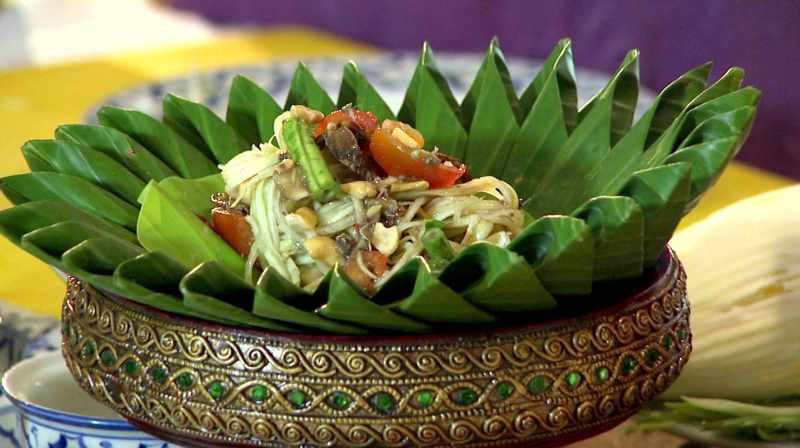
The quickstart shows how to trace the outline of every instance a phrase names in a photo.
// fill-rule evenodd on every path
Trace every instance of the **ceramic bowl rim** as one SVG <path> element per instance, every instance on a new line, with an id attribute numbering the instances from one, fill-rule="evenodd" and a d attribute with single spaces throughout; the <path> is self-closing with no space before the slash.
<path id="1" fill-rule="evenodd" d="M 141 432 L 121 416 L 117 419 L 98 417 L 92 417 L 74 413 L 57 410 L 52 408 L 33 403 L 19 396 L 9 384 L 15 373 L 29 365 L 42 362 L 56 357 L 62 358 L 61 351 L 39 354 L 15 364 L 2 375 L 2 389 L 4 394 L 20 413 L 31 415 L 54 423 L 76 427 L 87 428 L 98 430 L 136 432 Z M 71 376 L 69 370 L 65 368 L 64 373 Z"/>

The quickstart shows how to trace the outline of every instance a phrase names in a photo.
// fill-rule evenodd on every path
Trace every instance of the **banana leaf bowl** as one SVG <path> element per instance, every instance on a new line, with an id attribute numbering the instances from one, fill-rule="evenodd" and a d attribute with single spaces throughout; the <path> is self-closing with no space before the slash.
<path id="1" fill-rule="evenodd" d="M 655 267 L 636 280 L 596 289 L 592 307 L 570 317 L 551 316 L 539 322 L 490 329 L 438 331 L 434 334 L 388 336 L 303 335 L 228 327 L 167 313 L 97 289 L 72 277 L 63 308 L 63 351 L 68 367 L 82 388 L 141 428 L 164 439 L 192 446 L 472 446 L 558 446 L 598 434 L 624 421 L 671 384 L 687 360 L 691 349 L 684 271 L 672 252 L 665 251 Z"/>

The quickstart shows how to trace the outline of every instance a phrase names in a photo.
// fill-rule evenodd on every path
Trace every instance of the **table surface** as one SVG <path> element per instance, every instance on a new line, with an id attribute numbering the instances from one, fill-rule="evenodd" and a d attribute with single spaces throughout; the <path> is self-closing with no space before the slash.
<path id="1" fill-rule="evenodd" d="M 176 76 L 191 71 L 262 61 L 274 58 L 374 52 L 375 48 L 327 34 L 300 28 L 280 28 L 267 31 L 231 35 L 198 45 L 127 54 L 72 63 L 0 72 L 0 177 L 27 171 L 19 148 L 28 139 L 51 138 L 57 124 L 79 121 L 86 109 L 118 90 L 161 78 Z M 64 291 L 63 282 L 51 269 L 4 239 L 0 239 L 0 299 L 19 305 L 36 312 L 57 316 Z M 790 180 L 734 162 L 700 204 L 683 222 L 683 227 L 702 218 L 715 210 L 742 198 L 790 184 Z M 629 434 L 622 428 L 574 446 L 585 448 L 596 447 L 649 446 L 656 448 L 678 447 L 682 440 L 662 434 Z M 11 204 L 0 195 L 0 210 Z"/>

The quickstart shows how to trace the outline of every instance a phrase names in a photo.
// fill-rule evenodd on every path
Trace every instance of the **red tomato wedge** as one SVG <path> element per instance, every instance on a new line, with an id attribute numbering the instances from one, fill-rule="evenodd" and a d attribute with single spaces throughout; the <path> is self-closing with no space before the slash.
<path id="1" fill-rule="evenodd" d="M 315 130 L 313 136 L 316 139 L 323 135 L 329 124 L 335 124 L 348 127 L 356 130 L 366 137 L 370 136 L 378 126 L 378 120 L 372 112 L 367 112 L 352 108 L 347 108 L 335 111 L 324 117 Z"/>
<path id="2" fill-rule="evenodd" d="M 357 256 L 354 254 L 345 266 L 344 271 L 347 276 L 358 286 L 365 291 L 371 291 L 374 285 L 374 280 L 363 271 L 358 265 Z M 361 251 L 361 257 L 364 265 L 374 274 L 379 277 L 387 271 L 388 258 L 380 252 L 374 250 L 372 251 Z"/>
<path id="3" fill-rule="evenodd" d="M 413 149 L 404 145 L 397 139 L 380 129 L 373 132 L 370 142 L 369 149 L 372 156 L 378 164 L 388 174 L 394 176 L 406 176 L 428 181 L 431 188 L 444 188 L 452 185 L 467 171 L 464 166 L 453 166 L 447 165 L 438 160 L 434 154 L 420 149 Z"/>
<path id="4" fill-rule="evenodd" d="M 212 212 L 211 226 L 214 231 L 235 250 L 244 257 L 248 256 L 253 240 L 253 234 L 250 225 L 242 214 L 218 208 L 214 208 Z"/>

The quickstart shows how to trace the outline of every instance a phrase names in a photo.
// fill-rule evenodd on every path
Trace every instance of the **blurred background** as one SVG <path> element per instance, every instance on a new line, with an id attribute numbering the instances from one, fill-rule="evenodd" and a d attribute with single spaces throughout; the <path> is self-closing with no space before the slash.
<path id="1" fill-rule="evenodd" d="M 732 65 L 742 66 L 747 72 L 746 81 L 764 91 L 753 133 L 738 159 L 789 177 L 800 178 L 800 90 L 795 85 L 800 63 L 800 2 L 792 0 L 680 0 L 643 3 L 637 0 L 591 1 L 462 0 L 458 1 L 403 0 L 297 0 L 287 1 L 265 0 L 0 0 L 0 69 L 54 63 L 159 46 L 172 46 L 206 41 L 220 35 L 246 29 L 296 25 L 316 28 L 386 49 L 417 50 L 422 40 L 429 40 L 437 51 L 481 52 L 494 34 L 498 36 L 507 55 L 543 58 L 559 38 L 566 36 L 573 38 L 575 59 L 581 66 L 611 72 L 632 46 L 641 49 L 641 76 L 643 84 L 655 90 L 693 66 L 714 59 L 716 76 Z"/>

